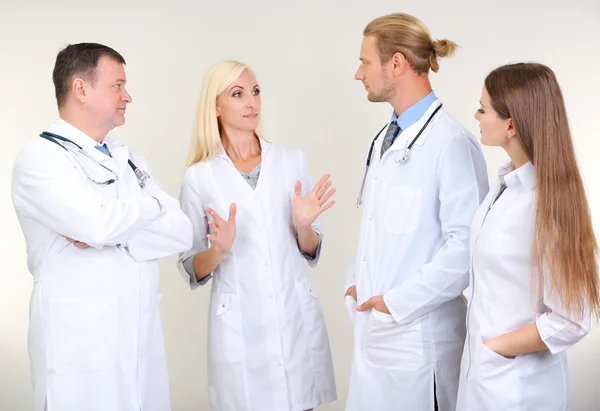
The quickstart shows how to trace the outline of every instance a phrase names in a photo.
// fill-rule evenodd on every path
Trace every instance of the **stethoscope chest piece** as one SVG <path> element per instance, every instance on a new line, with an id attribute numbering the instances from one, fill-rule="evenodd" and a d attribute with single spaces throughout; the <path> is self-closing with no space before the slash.
<path id="1" fill-rule="evenodd" d="M 396 162 L 400 164 L 400 165 L 404 165 L 409 161 L 410 157 L 410 149 L 407 148 L 403 150 L 401 155 L 396 158 Z"/>

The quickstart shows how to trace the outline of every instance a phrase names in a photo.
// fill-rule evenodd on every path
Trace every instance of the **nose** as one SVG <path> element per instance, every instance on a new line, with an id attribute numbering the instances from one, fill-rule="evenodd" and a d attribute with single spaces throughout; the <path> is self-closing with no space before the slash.
<path id="1" fill-rule="evenodd" d="M 480 114 L 478 110 L 474 113 L 474 117 L 478 122 L 479 120 L 479 114 Z"/>
<path id="2" fill-rule="evenodd" d="M 123 101 L 128 102 L 126 103 L 130 103 L 132 102 L 132 98 L 131 96 L 125 88 L 124 90 L 123 97 Z"/>
<path id="3" fill-rule="evenodd" d="M 246 108 L 251 109 L 252 109 L 257 106 L 257 102 L 259 98 L 259 96 L 251 95 L 246 101 Z"/>
<path id="4" fill-rule="evenodd" d="M 364 78 L 361 68 L 360 66 L 355 73 L 354 78 L 356 80 L 362 81 Z"/>

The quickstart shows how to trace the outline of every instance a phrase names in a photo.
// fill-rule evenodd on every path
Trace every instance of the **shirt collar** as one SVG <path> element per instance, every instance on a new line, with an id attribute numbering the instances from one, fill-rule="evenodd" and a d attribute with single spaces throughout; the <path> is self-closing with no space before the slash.
<path id="1" fill-rule="evenodd" d="M 396 122 L 401 129 L 403 131 L 421 119 L 433 103 L 437 100 L 437 96 L 435 94 L 433 90 L 430 93 L 416 103 L 411 106 L 406 110 L 398 117 L 394 111 L 392 118 L 392 122 Z"/>
<path id="2" fill-rule="evenodd" d="M 49 127 L 48 131 L 61 136 L 69 139 L 83 148 L 89 150 L 95 148 L 99 143 L 80 130 L 75 127 L 61 118 L 59 118 Z M 104 142 L 108 142 L 108 138 L 104 138 Z"/>
<path id="3" fill-rule="evenodd" d="M 532 190 L 535 186 L 535 169 L 532 163 L 528 162 L 515 170 L 510 160 L 502 166 L 501 166 L 498 172 L 498 179 L 508 187 L 520 183 L 529 190 Z"/>

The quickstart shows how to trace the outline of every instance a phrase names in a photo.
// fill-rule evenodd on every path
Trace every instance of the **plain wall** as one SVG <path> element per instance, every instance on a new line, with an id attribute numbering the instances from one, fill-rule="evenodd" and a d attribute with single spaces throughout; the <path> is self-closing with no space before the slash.
<path id="1" fill-rule="evenodd" d="M 440 60 L 440 72 L 431 76 L 434 89 L 449 111 L 478 137 L 478 126 L 472 116 L 478 106 L 483 79 L 491 69 L 508 62 L 535 61 L 552 66 L 563 88 L 578 157 L 596 226 L 600 217 L 599 101 L 600 4 L 599 0 L 543 1 L 508 0 L 499 2 L 465 0 L 445 1 L 308 1 L 299 2 L 257 1 L 136 2 L 113 1 L 32 1 L 0 0 L 0 124 L 3 132 L 0 153 L 0 410 L 29 410 L 32 403 L 28 356 L 26 348 L 29 297 L 33 280 L 27 270 L 25 244 L 10 200 L 10 180 L 13 160 L 25 140 L 34 138 L 57 117 L 51 74 L 57 51 L 68 44 L 87 41 L 104 43 L 118 50 L 127 59 L 128 88 L 134 99 L 127 112 L 127 124 L 113 131 L 113 135 L 147 158 L 165 190 L 177 197 L 184 169 L 193 118 L 202 78 L 209 66 L 223 58 L 242 60 L 252 66 L 262 87 L 264 120 L 268 137 L 274 142 L 301 148 L 308 157 L 314 179 L 330 172 L 337 190 L 335 207 L 321 218 L 326 238 L 321 263 L 311 274 L 322 304 L 332 345 L 339 400 L 320 409 L 324 411 L 344 410 L 353 341 L 343 299 L 345 271 L 355 250 L 360 215 L 355 203 L 371 138 L 391 116 L 390 105 L 368 103 L 362 84 L 352 79 L 358 63 L 363 28 L 372 18 L 392 12 L 408 12 L 423 20 L 435 39 L 447 38 L 461 45 L 455 57 Z M 175 256 L 161 260 L 162 311 L 170 374 L 173 411 L 207 410 L 206 334 L 209 287 L 192 292 L 175 268 Z M 600 398 L 600 332 L 595 327 L 589 336 L 569 351 L 572 411 L 599 410 Z M 492 181 L 506 157 L 501 149 L 484 149 Z"/>

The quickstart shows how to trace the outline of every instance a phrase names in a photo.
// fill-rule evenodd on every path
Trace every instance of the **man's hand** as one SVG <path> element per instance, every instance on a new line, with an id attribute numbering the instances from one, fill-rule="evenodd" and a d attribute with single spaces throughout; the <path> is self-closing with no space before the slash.
<path id="1" fill-rule="evenodd" d="M 383 313 L 390 314 L 390 312 L 387 307 L 385 303 L 382 295 L 372 297 L 364 303 L 358 306 L 357 307 L 357 311 L 367 311 L 371 309 L 375 309 L 375 310 Z"/>
<path id="2" fill-rule="evenodd" d="M 65 237 L 67 241 L 68 241 L 74 244 L 75 247 L 80 249 L 84 249 L 90 247 L 86 243 L 75 240 L 68 237 Z"/>
<path id="3" fill-rule="evenodd" d="M 357 300 L 357 296 L 356 285 L 353 285 L 349 287 L 345 294 L 345 296 L 350 296 L 354 299 L 355 303 Z"/>

